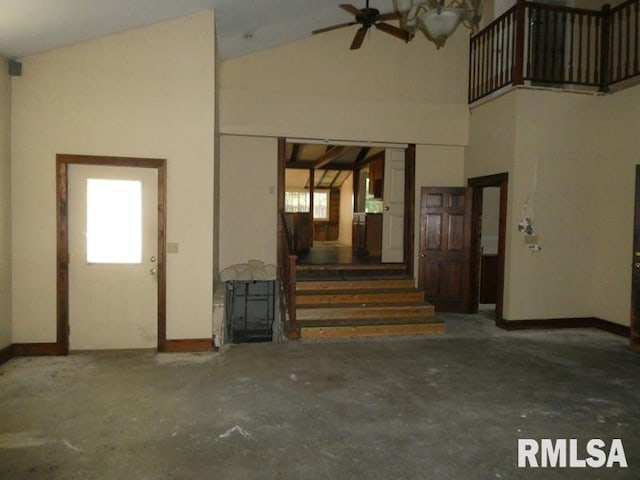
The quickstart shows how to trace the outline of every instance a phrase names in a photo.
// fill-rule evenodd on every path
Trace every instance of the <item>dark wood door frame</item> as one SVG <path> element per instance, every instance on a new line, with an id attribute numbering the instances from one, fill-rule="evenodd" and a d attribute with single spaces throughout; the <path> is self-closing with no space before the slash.
<path id="1" fill-rule="evenodd" d="M 157 240 L 157 296 L 158 318 L 157 322 L 158 344 L 158 351 L 164 351 L 167 344 L 166 335 L 166 235 L 166 159 L 158 159 L 94 156 L 63 154 L 57 154 L 56 159 L 56 204 L 57 226 L 57 313 L 56 344 L 51 353 L 66 355 L 69 351 L 69 243 L 68 220 L 68 170 L 70 165 L 83 165 L 154 168 L 158 173 L 157 211 L 158 215 Z"/>
<path id="2" fill-rule="evenodd" d="M 500 193 L 497 274 L 496 285 L 497 289 L 496 302 L 496 325 L 500 326 L 504 325 L 503 311 L 504 289 L 504 275 L 506 252 L 506 228 L 508 197 L 508 172 L 498 174 L 468 179 L 468 186 L 472 188 L 471 249 L 470 261 L 469 304 L 471 313 L 477 313 L 479 306 L 480 271 L 481 257 L 482 209 L 483 189 L 487 187 L 500 187 Z"/>
<path id="3" fill-rule="evenodd" d="M 415 172 L 416 150 L 415 144 L 409 144 L 405 152 L 405 175 L 404 192 L 405 198 L 404 203 L 405 213 L 404 218 L 405 222 L 404 229 L 404 261 L 407 270 L 407 274 L 414 279 L 414 257 L 415 247 L 414 243 L 415 221 Z"/>
<path id="4" fill-rule="evenodd" d="M 635 193 L 634 231 L 632 259 L 632 284 L 631 307 L 630 330 L 630 348 L 634 351 L 640 352 L 640 268 L 638 265 L 640 258 L 636 253 L 640 251 L 640 165 L 636 165 Z"/>

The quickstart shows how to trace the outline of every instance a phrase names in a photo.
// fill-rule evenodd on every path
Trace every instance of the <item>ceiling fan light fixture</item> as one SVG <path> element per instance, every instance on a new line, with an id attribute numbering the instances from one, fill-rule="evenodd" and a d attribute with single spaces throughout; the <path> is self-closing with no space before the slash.
<path id="1" fill-rule="evenodd" d="M 461 23 L 475 32 L 478 27 L 482 12 L 483 0 L 394 0 L 394 5 L 398 14 L 401 15 L 401 26 L 409 35 L 411 39 L 419 28 L 428 39 L 433 41 L 439 49 L 445 44 L 447 38 L 452 35 Z"/>
<path id="2" fill-rule="evenodd" d="M 401 13 L 401 14 L 410 12 L 410 11 L 413 7 L 413 0 L 394 0 L 394 5 L 396 9 L 397 12 Z"/>
<path id="3" fill-rule="evenodd" d="M 453 34 L 464 18 L 464 10 L 457 8 L 441 8 L 437 9 L 433 9 L 423 12 L 418 15 L 420 26 L 425 32 L 434 42 L 439 49 L 443 46 L 447 38 Z"/>

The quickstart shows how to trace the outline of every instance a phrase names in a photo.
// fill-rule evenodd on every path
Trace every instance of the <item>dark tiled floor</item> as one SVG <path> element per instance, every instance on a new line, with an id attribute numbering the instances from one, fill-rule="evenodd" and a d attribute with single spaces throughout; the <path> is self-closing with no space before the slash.
<path id="1" fill-rule="evenodd" d="M 304 265 L 327 264 L 354 264 L 352 265 L 365 264 L 367 265 L 380 263 L 380 257 L 374 257 L 353 255 L 351 246 L 343 245 L 336 242 L 315 242 L 309 253 L 298 255 L 298 264 Z"/>

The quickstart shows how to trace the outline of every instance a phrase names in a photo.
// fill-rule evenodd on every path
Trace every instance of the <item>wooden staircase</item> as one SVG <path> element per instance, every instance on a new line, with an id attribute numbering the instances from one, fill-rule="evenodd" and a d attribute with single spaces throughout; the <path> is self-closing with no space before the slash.
<path id="1" fill-rule="evenodd" d="M 413 279 L 409 278 L 403 265 L 391 264 L 380 264 L 376 265 L 298 265 L 296 273 L 296 315 L 300 330 L 300 337 L 306 339 L 422 335 L 445 332 L 444 322 L 433 319 L 434 307 L 424 301 L 424 292 L 415 288 Z"/>

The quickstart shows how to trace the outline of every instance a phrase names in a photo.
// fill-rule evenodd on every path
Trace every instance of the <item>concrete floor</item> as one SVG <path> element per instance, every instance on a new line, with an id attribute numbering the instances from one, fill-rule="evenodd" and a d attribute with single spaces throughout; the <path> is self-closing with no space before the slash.
<path id="1" fill-rule="evenodd" d="M 21 358 L 0 366 L 0 479 L 436 479 L 640 479 L 640 356 L 628 352 L 626 340 L 595 330 L 505 332 L 495 328 L 487 318 L 447 315 L 448 334 L 431 338 L 345 342 L 236 345 L 216 354 L 175 354 L 131 353 L 71 355 L 65 358 Z M 622 439 L 629 469 L 517 469 L 517 438 L 578 438 L 582 449 L 587 439 L 598 437 L 609 443 L 613 437 Z"/>

